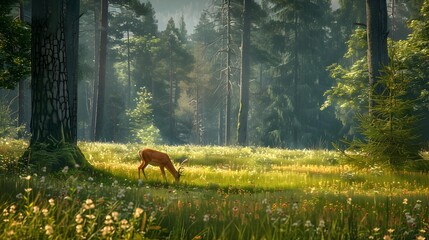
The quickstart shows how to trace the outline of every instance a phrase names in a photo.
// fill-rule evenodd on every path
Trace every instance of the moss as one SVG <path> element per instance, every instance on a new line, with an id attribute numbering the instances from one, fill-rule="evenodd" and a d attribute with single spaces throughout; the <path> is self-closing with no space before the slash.
<path id="1" fill-rule="evenodd" d="M 40 170 L 45 167 L 47 172 L 55 172 L 63 169 L 67 166 L 69 168 L 74 168 L 78 167 L 82 169 L 93 169 L 91 165 L 87 161 L 85 157 L 79 148 L 75 145 L 70 143 L 63 143 L 53 144 L 37 143 L 33 144 L 28 148 L 20 159 L 20 163 L 25 166 L 30 167 L 36 170 Z"/>

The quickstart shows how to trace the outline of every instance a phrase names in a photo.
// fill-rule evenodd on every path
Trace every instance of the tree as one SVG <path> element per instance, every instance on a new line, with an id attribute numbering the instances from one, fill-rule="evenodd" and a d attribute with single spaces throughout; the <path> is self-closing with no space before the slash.
<path id="1" fill-rule="evenodd" d="M 96 105 L 94 105 L 95 111 L 95 120 L 94 135 L 94 139 L 98 141 L 102 140 L 103 136 L 104 120 L 104 108 L 105 92 L 106 72 L 107 50 L 107 45 L 108 9 L 108 0 L 102 0 L 101 3 L 100 31 L 99 48 L 99 62 L 97 67 L 98 69 L 98 83 L 96 99 Z"/>
<path id="2" fill-rule="evenodd" d="M 154 121 L 151 104 L 152 98 L 150 93 L 146 89 L 142 88 L 137 94 L 137 98 L 135 100 L 136 104 L 135 108 L 126 112 L 127 115 L 130 119 L 131 124 L 130 132 L 132 133 L 132 137 L 129 140 L 138 142 L 146 145 L 159 143 L 161 139 L 159 134 L 159 130 L 154 126 Z"/>
<path id="3" fill-rule="evenodd" d="M 29 149 L 24 155 L 23 159 L 24 163 L 37 165 L 39 167 L 46 167 L 50 170 L 57 170 L 65 166 L 74 167 L 77 165 L 84 166 L 88 166 L 85 158 L 77 146 L 73 134 L 73 127 L 77 125 L 71 122 L 77 118 L 72 117 L 73 113 L 71 107 L 70 101 L 76 97 L 70 93 L 77 94 L 70 91 L 69 71 L 74 71 L 66 67 L 77 65 L 68 64 L 68 61 L 73 61 L 67 53 L 67 41 L 71 40 L 66 38 L 65 24 L 72 8 L 70 5 L 66 5 L 66 1 L 50 0 L 37 0 L 33 1 L 32 18 L 32 69 L 31 73 L 32 79 L 31 89 L 32 95 L 32 104 L 31 137 Z"/>
<path id="4" fill-rule="evenodd" d="M 387 27 L 387 9 L 386 0 L 366 0 L 366 7 L 367 35 L 368 49 L 367 53 L 369 78 L 369 88 L 375 90 L 375 92 L 369 94 L 369 111 L 374 105 L 374 101 L 372 101 L 372 94 L 382 94 L 383 90 L 380 85 L 377 85 L 377 79 L 381 76 L 381 72 L 382 68 L 388 64 L 387 39 L 388 32 Z"/>
<path id="5" fill-rule="evenodd" d="M 238 135 L 237 137 L 239 145 L 245 145 L 247 141 L 247 134 L 249 103 L 249 89 L 250 67 L 249 59 L 250 45 L 250 18 L 251 14 L 250 9 L 252 1 L 250 0 L 243 0 L 243 28 L 242 32 L 241 55 L 241 63 L 240 86 L 240 106 L 238 118 L 238 129 L 237 131 Z"/>

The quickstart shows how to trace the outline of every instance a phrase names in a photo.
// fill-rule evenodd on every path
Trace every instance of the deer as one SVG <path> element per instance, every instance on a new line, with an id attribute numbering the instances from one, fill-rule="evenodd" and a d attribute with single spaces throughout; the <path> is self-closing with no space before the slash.
<path id="1" fill-rule="evenodd" d="M 165 167 L 172 175 L 175 179 L 176 184 L 180 181 L 180 178 L 183 174 L 183 164 L 187 162 L 187 158 L 180 163 L 178 170 L 176 170 L 170 158 L 166 153 L 151 149 L 147 148 L 139 151 L 140 162 L 141 162 L 138 168 L 138 176 L 140 180 L 140 169 L 143 173 L 146 180 L 147 178 L 144 170 L 149 164 L 155 166 L 159 166 L 164 179 L 167 183 L 166 173 L 165 175 Z"/>

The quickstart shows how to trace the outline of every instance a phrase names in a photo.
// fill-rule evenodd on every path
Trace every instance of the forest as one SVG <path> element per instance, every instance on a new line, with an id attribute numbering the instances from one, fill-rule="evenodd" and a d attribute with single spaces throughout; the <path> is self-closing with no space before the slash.
<path id="1" fill-rule="evenodd" d="M 211 145 L 248 145 L 293 148 L 332 148 L 332 142 L 360 137 L 362 133 L 358 116 L 369 112 L 369 91 L 378 79 L 376 72 L 384 72 L 380 66 L 374 71 L 375 77 L 369 75 L 367 53 L 367 16 L 365 2 L 341 1 L 335 11 L 328 0 L 306 1 L 250 1 L 246 12 L 242 1 L 211 1 L 201 13 L 198 24 L 192 30 L 188 30 L 183 16 L 179 19 L 170 18 L 164 29 L 158 29 L 155 9 L 150 2 L 126 1 L 115 0 L 110 2 L 88 1 L 64 9 L 65 44 L 73 51 L 75 60 L 67 68 L 68 82 L 76 81 L 75 99 L 69 99 L 70 104 L 76 104 L 72 117 L 75 139 L 92 141 Z M 420 134 L 416 140 L 424 146 L 429 136 L 427 126 L 428 104 L 427 57 L 425 53 L 426 9 L 421 1 L 389 1 L 384 7 L 386 18 L 383 33 L 376 29 L 383 37 L 387 48 L 382 65 L 389 66 L 395 87 L 401 90 L 391 92 L 393 98 L 411 102 L 404 109 L 392 109 L 392 115 L 403 110 L 411 113 L 399 117 L 418 116 L 413 126 L 406 126 Z M 34 100 L 34 89 L 30 89 L 30 54 L 31 44 L 29 40 L 31 21 L 35 16 L 31 14 L 32 2 L 5 1 L 2 8 L 2 68 L 1 85 L 5 90 L 1 90 L 2 122 L 2 135 L 21 136 L 30 134 L 31 104 Z M 78 24 L 66 16 L 75 8 Z"/>
<path id="2" fill-rule="evenodd" d="M 338 239 L 429 239 L 429 80 L 429 0 L 204 0 L 152 0 L 1 0 L 0 10 L 0 239 Z"/>

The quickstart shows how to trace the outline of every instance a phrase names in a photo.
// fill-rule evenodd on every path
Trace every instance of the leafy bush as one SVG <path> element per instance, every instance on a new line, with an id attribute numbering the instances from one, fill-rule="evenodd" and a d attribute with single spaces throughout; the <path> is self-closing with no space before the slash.
<path id="1" fill-rule="evenodd" d="M 24 126 L 17 126 L 17 119 L 12 118 L 12 114 L 10 109 L 8 105 L 2 101 L 0 101 L 0 137 L 4 138 L 8 137 L 9 138 L 17 138 L 19 132 L 24 130 Z"/>

